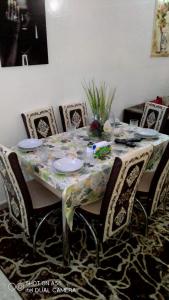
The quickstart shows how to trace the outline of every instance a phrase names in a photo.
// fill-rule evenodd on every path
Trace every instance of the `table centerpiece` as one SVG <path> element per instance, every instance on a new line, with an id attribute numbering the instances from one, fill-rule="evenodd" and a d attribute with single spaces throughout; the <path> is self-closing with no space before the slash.
<path id="1" fill-rule="evenodd" d="M 100 86 L 97 86 L 94 81 L 93 79 L 88 85 L 86 84 L 83 86 L 86 94 L 87 99 L 93 115 L 93 120 L 90 125 L 89 131 L 92 136 L 97 137 L 102 137 L 103 133 L 106 132 L 110 132 L 111 128 L 111 125 L 109 121 L 108 122 L 110 115 L 113 99 L 114 100 L 115 93 L 115 89 L 112 91 L 110 88 L 109 92 L 105 83 L 101 83 Z"/>

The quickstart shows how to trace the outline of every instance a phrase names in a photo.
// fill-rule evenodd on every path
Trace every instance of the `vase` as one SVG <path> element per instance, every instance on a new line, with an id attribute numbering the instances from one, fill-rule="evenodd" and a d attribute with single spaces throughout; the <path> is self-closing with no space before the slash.
<path id="1" fill-rule="evenodd" d="M 103 132 L 103 124 L 101 119 L 95 116 L 93 120 L 90 125 L 89 130 L 89 132 L 91 136 L 100 138 L 102 136 Z"/>

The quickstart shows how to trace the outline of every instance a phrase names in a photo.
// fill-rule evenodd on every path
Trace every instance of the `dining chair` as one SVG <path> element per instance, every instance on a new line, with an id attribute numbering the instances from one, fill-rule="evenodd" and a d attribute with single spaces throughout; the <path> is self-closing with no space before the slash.
<path id="1" fill-rule="evenodd" d="M 150 172 L 146 171 L 143 175 L 138 186 L 137 192 L 136 195 L 137 202 L 144 208 L 146 221 L 146 231 L 147 233 L 148 221 L 148 217 L 152 216 L 159 208 L 162 204 L 165 209 L 167 197 L 169 192 L 169 143 L 168 143 L 161 157 L 160 161 L 158 165 L 154 172 Z"/>
<path id="2" fill-rule="evenodd" d="M 143 149 L 136 149 L 132 154 L 127 154 L 120 158 L 116 157 L 112 168 L 103 199 L 99 201 L 89 204 L 84 205 L 76 209 L 76 214 L 85 222 L 89 229 L 94 239 L 96 248 L 96 265 L 99 266 L 99 248 L 100 242 L 104 242 L 116 234 L 126 226 L 130 224 L 132 214 L 135 195 L 139 181 L 146 166 L 148 160 L 153 150 L 152 146 L 149 146 Z M 94 227 L 92 223 L 93 220 L 97 222 L 97 231 Z"/>
<path id="3" fill-rule="evenodd" d="M 17 157 L 17 154 L 4 146 L 0 144 L 0 174 L 2 178 L 7 197 L 7 199 L 9 210 L 9 214 L 12 220 L 19 226 L 20 226 L 27 236 L 33 238 L 33 249 L 35 252 L 37 236 L 42 226 L 47 219 L 51 214 L 55 214 L 61 203 L 59 198 L 36 181 L 32 180 L 26 183 Z"/>
<path id="4" fill-rule="evenodd" d="M 86 103 L 82 102 L 80 103 L 76 103 L 65 105 L 59 106 L 59 108 L 61 119 L 63 130 L 63 131 L 67 131 L 68 127 L 70 127 L 70 125 L 74 125 L 77 128 L 83 127 L 87 125 L 88 119 L 88 117 Z"/>
<path id="5" fill-rule="evenodd" d="M 49 107 L 47 107 L 27 112 L 21 114 L 24 124 L 27 134 L 28 138 L 36 138 L 40 139 L 41 138 L 45 138 L 49 136 L 57 134 L 58 132 L 57 126 L 53 109 L 50 105 Z"/>
<path id="6" fill-rule="evenodd" d="M 156 130 L 160 132 L 162 131 L 165 126 L 167 120 L 167 116 L 169 112 L 169 108 L 163 105 L 158 104 L 150 102 L 147 102 L 145 105 L 142 117 L 140 123 L 140 127 L 152 129 Z"/>

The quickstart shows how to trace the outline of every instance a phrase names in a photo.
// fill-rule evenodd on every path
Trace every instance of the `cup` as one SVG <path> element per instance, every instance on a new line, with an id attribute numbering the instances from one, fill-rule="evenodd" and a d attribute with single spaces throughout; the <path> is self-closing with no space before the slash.
<path id="1" fill-rule="evenodd" d="M 110 123 L 113 129 L 115 128 L 115 121 L 116 119 L 114 113 L 111 112 L 109 118 Z"/>
<path id="2" fill-rule="evenodd" d="M 136 119 L 130 119 L 130 131 L 135 131 L 139 124 L 139 121 Z"/>
<path id="3" fill-rule="evenodd" d="M 76 126 L 75 125 L 71 123 L 71 125 L 70 123 L 67 127 L 67 131 L 70 135 L 70 138 L 73 138 L 71 139 L 76 140 Z"/>
<path id="4" fill-rule="evenodd" d="M 43 146 L 41 147 L 39 147 L 36 152 L 39 158 L 39 162 L 46 163 L 48 161 L 49 157 L 49 151 L 47 147 Z"/>
<path id="5" fill-rule="evenodd" d="M 92 149 L 88 147 L 87 146 L 86 153 L 86 162 L 90 164 L 93 164 L 94 162 L 94 153 L 93 149 Z"/>
<path id="6" fill-rule="evenodd" d="M 118 127 L 114 129 L 114 137 L 122 137 L 124 132 L 124 129 L 122 127 Z"/>
<path id="7" fill-rule="evenodd" d="M 93 149 L 88 147 L 84 147 L 83 150 L 83 152 L 81 158 L 85 163 L 89 164 L 93 164 L 94 160 L 94 155 L 93 157 L 94 152 L 93 154 Z"/>
<path id="8" fill-rule="evenodd" d="M 67 127 L 67 132 L 74 132 L 76 130 L 76 126 L 75 125 L 71 123 L 71 125 L 70 123 Z"/>

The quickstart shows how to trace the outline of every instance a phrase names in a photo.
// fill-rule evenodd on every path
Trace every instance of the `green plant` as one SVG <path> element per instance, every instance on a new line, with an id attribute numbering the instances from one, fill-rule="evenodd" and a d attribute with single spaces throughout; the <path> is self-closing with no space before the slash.
<path id="1" fill-rule="evenodd" d="M 84 89 L 91 109 L 94 116 L 100 123 L 104 124 L 107 119 L 108 121 L 110 113 L 112 104 L 115 94 L 115 90 L 116 92 L 115 88 L 113 92 L 111 89 L 108 93 L 108 91 L 105 83 L 101 83 L 99 87 L 97 87 L 93 79 L 87 86 L 86 82 L 83 86 Z"/>

